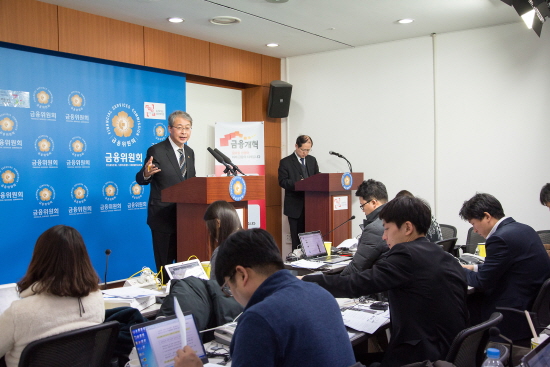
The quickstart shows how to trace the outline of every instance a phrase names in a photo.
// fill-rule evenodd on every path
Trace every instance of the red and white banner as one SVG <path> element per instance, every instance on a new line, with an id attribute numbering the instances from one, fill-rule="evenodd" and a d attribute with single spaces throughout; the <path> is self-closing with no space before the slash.
<path id="1" fill-rule="evenodd" d="M 252 175 L 265 176 L 264 130 L 264 122 L 216 122 L 215 127 L 215 147 L 225 154 L 228 157 L 247 175 Z M 252 200 L 248 202 L 248 228 L 266 228 L 266 215 L 265 200 Z M 216 161 L 215 170 L 216 176 L 222 176 L 225 167 Z"/>

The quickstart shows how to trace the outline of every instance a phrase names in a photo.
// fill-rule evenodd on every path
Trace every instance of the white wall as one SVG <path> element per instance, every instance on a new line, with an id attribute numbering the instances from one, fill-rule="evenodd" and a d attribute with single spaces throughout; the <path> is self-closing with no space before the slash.
<path id="1" fill-rule="evenodd" d="M 438 35 L 433 43 L 430 36 L 333 52 L 290 58 L 286 60 L 287 81 L 294 85 L 288 125 L 290 141 L 300 134 L 310 134 L 315 142 L 313 150 L 323 172 L 346 171 L 346 163 L 328 154 L 329 149 L 343 154 L 352 162 L 354 170 L 385 183 L 391 199 L 400 189 L 406 189 L 430 202 L 440 223 L 454 224 L 459 230 L 459 242 L 464 241 L 469 224 L 461 221 L 457 214 L 463 202 L 478 191 L 493 193 L 502 203 L 506 213 L 538 230 L 550 228 L 548 211 L 538 203 L 539 190 L 549 179 L 545 165 L 550 148 L 545 142 L 550 134 L 548 111 L 544 101 L 550 101 L 550 26 L 546 26 L 540 39 L 520 23 L 502 26 Z M 364 218 L 354 197 L 353 206 L 356 219 L 353 228 L 353 235 L 359 234 L 359 218 Z M 292 150 L 293 144 L 288 143 L 286 154 Z"/>
<path id="2" fill-rule="evenodd" d="M 193 130 L 189 145 L 195 152 L 196 173 L 198 177 L 205 177 L 210 174 L 214 174 L 214 164 L 215 160 L 207 150 L 207 147 L 215 148 L 215 122 L 242 122 L 242 94 L 241 90 L 217 87 L 192 83 L 186 83 L 186 106 L 187 112 L 193 117 Z"/>
<path id="3" fill-rule="evenodd" d="M 550 182 L 550 173 L 548 169 L 550 126 L 550 27 L 546 24 L 540 39 L 521 23 L 503 26 L 446 34 L 437 37 L 436 68 L 438 118 L 437 141 L 438 218 L 440 222 L 453 224 L 459 228 L 459 234 L 465 234 L 470 226 L 459 219 L 457 214 L 463 202 L 477 192 L 490 192 L 501 201 L 506 214 L 539 230 L 550 228 L 550 216 L 547 209 L 539 204 L 539 192 L 544 183 Z"/>

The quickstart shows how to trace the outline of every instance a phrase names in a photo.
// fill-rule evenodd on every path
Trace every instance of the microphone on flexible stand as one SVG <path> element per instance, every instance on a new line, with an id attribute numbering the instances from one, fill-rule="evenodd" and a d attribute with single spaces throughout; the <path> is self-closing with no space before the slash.
<path id="1" fill-rule="evenodd" d="M 110 249 L 106 249 L 105 251 L 106 257 L 106 264 L 104 278 L 104 284 L 103 288 L 105 291 L 106 287 L 106 283 L 108 267 L 108 263 L 109 255 L 111 254 L 111 250 Z"/>
<path id="2" fill-rule="evenodd" d="M 227 168 L 222 172 L 227 174 L 227 176 L 230 176 L 230 173 L 234 176 L 238 175 L 236 173 L 229 164 L 225 162 L 223 158 L 216 152 L 211 148 L 209 146 L 207 149 L 217 161 L 225 166 Z"/>
<path id="3" fill-rule="evenodd" d="M 491 327 L 489 330 L 489 334 L 491 338 L 498 337 L 504 339 L 507 343 L 508 341 L 510 349 L 509 353 L 509 357 L 508 366 L 513 366 L 512 362 L 513 348 L 513 341 L 501 334 L 500 333 L 500 329 L 497 327 Z"/>
<path id="4" fill-rule="evenodd" d="M 355 219 L 355 217 L 353 214 L 351 217 L 336 227 L 331 230 L 326 234 L 322 237 L 324 238 L 334 231 L 335 230 L 337 229 L 346 223 L 350 221 Z"/>
<path id="5" fill-rule="evenodd" d="M 352 173 L 352 168 L 351 164 L 348 159 L 347 159 L 342 155 L 338 153 L 333 151 L 329 151 L 330 156 L 331 155 L 334 155 L 345 160 L 347 162 L 349 169 L 350 173 Z"/>
<path id="6" fill-rule="evenodd" d="M 237 165 L 232 162 L 230 158 L 216 148 L 214 148 L 214 151 L 220 155 L 223 159 L 226 162 L 230 165 L 232 166 L 234 171 L 238 171 L 240 173 L 244 176 L 246 176 L 240 169 Z"/>

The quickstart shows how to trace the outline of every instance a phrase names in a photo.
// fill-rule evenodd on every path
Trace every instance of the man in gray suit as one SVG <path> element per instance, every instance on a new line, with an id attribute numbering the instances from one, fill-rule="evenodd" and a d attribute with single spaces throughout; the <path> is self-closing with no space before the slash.
<path id="1" fill-rule="evenodd" d="M 177 242 L 176 203 L 161 202 L 161 191 L 189 178 L 196 176 L 193 150 L 186 145 L 192 133 L 192 118 L 188 113 L 181 111 L 173 111 L 168 118 L 169 137 L 165 140 L 148 148 L 144 166 L 136 175 L 136 181 L 141 185 L 151 185 L 148 207 L 148 214 L 147 223 L 152 230 L 153 247 L 157 271 L 164 265 L 177 261 Z"/>

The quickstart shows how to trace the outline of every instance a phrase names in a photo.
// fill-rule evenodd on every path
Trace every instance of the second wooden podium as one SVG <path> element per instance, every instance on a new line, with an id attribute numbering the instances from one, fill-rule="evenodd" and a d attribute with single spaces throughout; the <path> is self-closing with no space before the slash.
<path id="1" fill-rule="evenodd" d="M 334 247 L 338 245 L 346 239 L 351 238 L 351 220 L 328 235 L 330 231 L 350 218 L 352 214 L 351 203 L 351 190 L 356 190 L 359 185 L 363 182 L 363 173 L 351 173 L 352 179 L 350 190 L 345 190 L 342 185 L 343 173 L 321 173 L 295 183 L 295 191 L 305 191 L 305 231 L 313 231 L 320 230 L 324 237 L 324 241 L 331 241 Z"/>
<path id="2" fill-rule="evenodd" d="M 246 194 L 242 201 L 234 201 L 231 197 L 229 191 L 229 185 L 233 177 L 199 177 L 191 178 L 161 191 L 162 202 L 172 202 L 177 203 L 177 226 L 178 230 L 177 245 L 177 262 L 186 261 L 191 255 L 195 255 L 202 261 L 209 261 L 209 235 L 203 217 L 208 206 L 213 202 L 219 200 L 224 200 L 232 204 L 236 208 L 243 209 L 243 228 L 247 228 L 248 220 L 248 200 L 265 200 L 265 176 L 242 176 L 246 184 Z"/>

